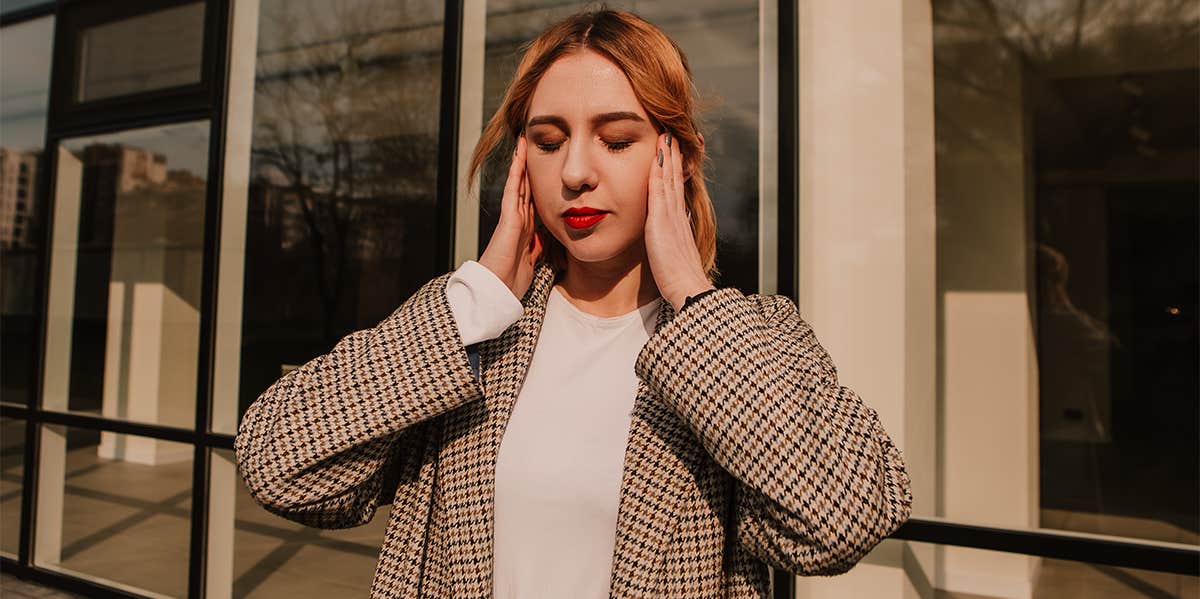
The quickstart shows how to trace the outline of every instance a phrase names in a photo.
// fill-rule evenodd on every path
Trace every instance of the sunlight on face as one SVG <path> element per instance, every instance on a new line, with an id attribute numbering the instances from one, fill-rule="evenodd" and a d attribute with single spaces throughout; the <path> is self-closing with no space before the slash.
<path id="1" fill-rule="evenodd" d="M 593 51 L 587 50 L 562 57 L 545 72 L 532 96 L 526 128 L 528 141 L 527 166 L 537 212 L 543 223 L 577 261 L 588 262 L 628 259 L 644 251 L 643 243 L 649 170 L 656 155 L 658 134 L 620 67 Z M 566 210 L 586 207 L 606 212 L 601 220 L 563 217 Z"/>

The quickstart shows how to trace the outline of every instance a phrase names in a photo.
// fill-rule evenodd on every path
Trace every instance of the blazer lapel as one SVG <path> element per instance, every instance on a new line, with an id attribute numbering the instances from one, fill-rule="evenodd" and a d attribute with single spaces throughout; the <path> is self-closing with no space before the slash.
<path id="1" fill-rule="evenodd" d="M 442 559 L 447 563 L 451 595 L 457 597 L 488 597 L 492 596 L 494 497 L 496 459 L 501 439 L 531 361 L 543 320 L 548 297 L 554 282 L 554 271 L 544 263 L 538 269 L 523 301 L 526 313 L 499 337 L 482 343 L 480 349 L 481 384 L 484 391 L 484 401 L 472 402 L 448 414 L 438 473 L 439 496 L 444 501 L 440 511 L 445 517 L 443 522 L 430 524 L 445 527 Z"/>
<path id="2" fill-rule="evenodd" d="M 665 546 L 671 539 L 687 481 L 691 480 L 704 451 L 689 428 L 662 399 L 639 378 L 638 387 L 626 449 L 620 495 L 609 595 L 616 597 L 653 597 L 658 582 L 655 578 L 665 553 Z M 664 299 L 656 325 L 656 333 L 674 318 L 675 311 Z"/>

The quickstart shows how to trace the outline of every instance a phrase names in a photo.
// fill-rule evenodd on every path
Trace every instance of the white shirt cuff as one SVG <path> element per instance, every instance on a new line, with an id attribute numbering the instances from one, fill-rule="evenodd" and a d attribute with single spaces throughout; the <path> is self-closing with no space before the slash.
<path id="1" fill-rule="evenodd" d="M 507 328 L 519 320 L 524 313 L 524 307 L 509 288 L 490 269 L 475 261 L 467 261 L 459 267 L 447 281 L 446 294 L 464 346 L 499 337 Z"/>

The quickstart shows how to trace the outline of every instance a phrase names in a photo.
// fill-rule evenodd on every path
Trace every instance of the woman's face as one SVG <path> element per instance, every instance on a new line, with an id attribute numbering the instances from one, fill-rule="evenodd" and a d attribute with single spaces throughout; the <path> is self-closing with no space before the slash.
<path id="1" fill-rule="evenodd" d="M 559 58 L 543 75 L 532 96 L 526 128 L 527 146 L 527 169 L 537 213 L 544 225 L 577 261 L 600 262 L 644 251 L 643 239 L 646 217 L 649 169 L 656 156 L 658 134 L 619 67 L 597 53 L 586 50 Z M 570 216 L 571 211 L 598 211 L 598 217 Z"/>

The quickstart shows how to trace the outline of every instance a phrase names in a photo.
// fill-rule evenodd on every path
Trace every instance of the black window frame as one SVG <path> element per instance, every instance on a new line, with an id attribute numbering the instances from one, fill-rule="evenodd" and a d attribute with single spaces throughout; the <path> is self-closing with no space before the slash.
<path id="1" fill-rule="evenodd" d="M 73 131 L 89 131 L 107 126 L 115 122 L 125 123 L 147 119 L 188 120 L 177 116 L 208 112 L 221 102 L 224 74 L 220 43 L 228 11 L 222 14 L 211 0 L 126 0 L 119 2 L 75 1 L 58 5 L 51 85 L 48 128 L 53 127 L 60 138 L 71 135 Z M 83 101 L 76 100 L 80 57 L 79 48 L 83 32 L 95 27 L 139 17 L 190 4 L 204 4 L 203 41 L 199 82 Z"/>

